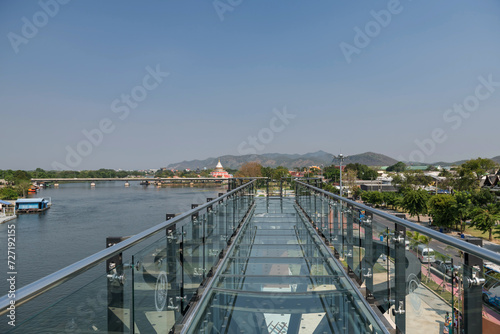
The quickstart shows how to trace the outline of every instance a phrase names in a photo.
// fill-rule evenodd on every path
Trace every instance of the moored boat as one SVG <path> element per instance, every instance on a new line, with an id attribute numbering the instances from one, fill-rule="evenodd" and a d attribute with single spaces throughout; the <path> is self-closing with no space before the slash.
<path id="1" fill-rule="evenodd" d="M 45 211 L 49 209 L 51 205 L 51 198 L 27 198 L 25 199 L 18 199 L 15 203 L 15 211 L 18 213 L 37 213 Z"/>

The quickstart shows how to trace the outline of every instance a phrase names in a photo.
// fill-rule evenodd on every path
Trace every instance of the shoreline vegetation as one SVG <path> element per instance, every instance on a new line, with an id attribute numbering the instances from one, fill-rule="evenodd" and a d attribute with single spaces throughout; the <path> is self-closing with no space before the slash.
<path id="1" fill-rule="evenodd" d="M 446 231 L 454 231 L 484 238 L 490 241 L 500 242 L 500 203 L 495 189 L 500 187 L 500 173 L 498 164 L 490 159 L 477 158 L 465 162 L 452 168 L 444 169 L 429 165 L 425 170 L 419 170 L 400 162 L 385 168 L 376 168 L 356 163 L 347 163 L 342 170 L 343 185 L 350 197 L 355 200 L 361 199 L 365 203 L 376 208 L 383 208 L 403 213 L 416 218 L 418 223 L 423 219 L 432 221 L 432 226 Z M 9 200 L 25 197 L 32 186 L 31 178 L 51 178 L 66 179 L 59 183 L 75 182 L 74 178 L 91 178 L 98 182 L 100 178 L 121 178 L 150 177 L 153 184 L 158 182 L 158 178 L 187 178 L 210 177 L 213 169 L 193 170 L 169 170 L 165 168 L 150 170 L 129 171 L 108 169 L 73 171 L 48 171 L 38 168 L 32 171 L 16 170 L 0 170 L 0 199 Z M 228 173 L 238 177 L 265 177 L 277 180 L 285 178 L 319 177 L 323 179 L 322 186 L 324 190 L 339 194 L 340 167 L 333 165 L 327 166 L 311 166 L 289 169 L 282 166 L 274 167 L 265 167 L 256 161 L 244 163 L 238 170 L 227 169 Z M 359 185 L 363 180 L 372 181 L 383 175 L 393 187 L 393 191 L 363 191 Z M 163 187 L 207 187 L 209 183 L 186 182 L 182 184 L 164 183 L 155 185 Z M 492 181 L 497 182 L 489 187 L 483 187 L 484 180 Z M 214 183 L 215 187 L 222 183 Z"/>

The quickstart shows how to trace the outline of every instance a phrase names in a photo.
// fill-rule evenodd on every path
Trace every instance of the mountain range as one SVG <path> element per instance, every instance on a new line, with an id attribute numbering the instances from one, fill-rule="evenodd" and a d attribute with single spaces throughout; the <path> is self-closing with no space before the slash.
<path id="1" fill-rule="evenodd" d="M 199 160 L 183 161 L 178 163 L 174 163 L 167 166 L 168 169 L 175 169 L 179 170 L 188 168 L 193 170 L 198 169 L 202 169 L 205 167 L 210 169 L 215 167 L 219 159 L 224 168 L 239 169 L 245 162 L 256 161 L 266 167 L 272 167 L 283 166 L 290 169 L 315 165 L 318 166 L 322 165 L 327 166 L 333 162 L 338 165 L 338 160 L 334 160 L 334 155 L 320 150 L 316 152 L 303 154 L 287 154 L 275 153 L 257 154 L 236 156 L 234 155 L 225 155 L 218 158 L 210 158 L 203 160 Z M 397 163 L 398 161 L 385 155 L 371 152 L 368 152 L 349 156 L 344 160 L 344 164 L 353 163 L 358 163 L 370 166 L 388 166 Z"/>
<path id="2" fill-rule="evenodd" d="M 340 164 L 337 158 L 334 162 L 334 155 L 330 153 L 320 150 L 321 151 L 303 154 L 288 154 L 274 153 L 243 155 L 238 156 L 232 155 L 226 155 L 216 158 L 214 157 L 202 160 L 192 160 L 169 164 L 166 168 L 175 170 L 191 169 L 193 170 L 206 168 L 211 169 L 215 167 L 220 158 L 223 168 L 238 169 L 246 162 L 255 161 L 266 167 L 272 167 L 283 166 L 290 169 L 316 165 L 317 166 L 321 165 L 326 166 L 333 164 L 331 163 Z M 344 160 L 344 164 L 353 163 L 358 163 L 370 166 L 389 166 L 398 162 L 397 160 L 382 154 L 370 152 L 363 153 L 349 156 Z M 444 166 L 459 165 L 467 160 L 461 160 L 454 162 L 448 162 L 440 161 L 431 164 Z M 490 159 L 500 164 L 500 155 Z M 406 162 L 407 164 L 416 165 L 427 165 L 422 163 L 412 162 Z"/>

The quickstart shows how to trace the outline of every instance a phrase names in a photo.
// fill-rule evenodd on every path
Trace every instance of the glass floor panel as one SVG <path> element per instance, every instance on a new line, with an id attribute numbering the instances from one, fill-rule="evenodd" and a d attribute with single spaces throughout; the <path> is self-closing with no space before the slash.
<path id="1" fill-rule="evenodd" d="M 257 198 L 254 213 L 241 230 L 212 285 L 200 303 L 200 308 L 188 326 L 187 332 L 192 333 L 364 333 L 387 333 L 386 329 L 380 327 L 369 307 L 357 292 L 310 224 L 302 219 L 295 207 L 293 199 L 267 198 Z"/>
<path id="2" fill-rule="evenodd" d="M 266 276 L 262 275 L 258 276 L 244 275 L 222 275 L 218 282 L 217 288 L 225 290 L 259 291 L 280 292 L 286 293 L 287 292 L 293 293 L 297 292 L 316 291 L 345 291 L 339 276 L 298 276 L 294 275 L 282 276 Z"/>

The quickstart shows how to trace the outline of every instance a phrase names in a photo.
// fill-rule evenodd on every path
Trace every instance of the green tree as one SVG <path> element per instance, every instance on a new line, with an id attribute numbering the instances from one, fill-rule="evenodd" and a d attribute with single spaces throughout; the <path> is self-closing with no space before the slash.
<path id="1" fill-rule="evenodd" d="M 357 179 L 358 178 L 362 180 L 372 180 L 377 178 L 378 176 L 378 172 L 366 165 L 357 163 L 350 163 L 345 166 L 345 171 L 352 170 L 356 171 L 357 175 Z"/>
<path id="2" fill-rule="evenodd" d="M 488 189 L 481 189 L 473 192 L 472 197 L 472 203 L 476 206 L 485 206 L 491 203 L 497 202 L 496 201 L 496 196 L 491 193 Z"/>
<path id="3" fill-rule="evenodd" d="M 30 176 L 26 171 L 22 170 L 16 170 L 14 173 L 14 177 L 15 181 L 28 180 L 30 180 Z"/>
<path id="4" fill-rule="evenodd" d="M 409 239 L 410 243 L 410 248 L 415 249 L 417 253 L 417 257 L 418 255 L 418 245 L 420 242 L 420 236 L 421 236 L 419 232 L 415 231 L 414 232 L 407 230 L 407 235 Z"/>
<path id="5" fill-rule="evenodd" d="M 460 226 L 460 232 L 463 233 L 465 229 L 466 220 L 470 219 L 471 214 L 473 209 L 472 195 L 468 192 L 462 191 L 458 191 L 460 192 L 455 193 L 456 209 L 457 218 L 457 222 Z"/>
<path id="6" fill-rule="evenodd" d="M 40 168 L 36 168 L 36 169 L 34 173 L 34 177 L 37 178 L 48 178 L 47 173 L 44 169 Z"/>
<path id="7" fill-rule="evenodd" d="M 406 164 L 400 161 L 395 164 L 391 166 L 387 167 L 386 171 L 391 172 L 401 172 L 405 171 L 407 167 Z"/>
<path id="8" fill-rule="evenodd" d="M 360 187 L 355 187 L 352 193 L 353 199 L 356 200 L 360 197 L 363 192 Z"/>
<path id="9" fill-rule="evenodd" d="M 9 187 L 0 188 L 0 199 L 5 200 L 14 200 L 18 198 L 18 193 L 13 187 L 9 186 Z"/>
<path id="10" fill-rule="evenodd" d="M 273 177 L 275 180 L 279 180 L 282 178 L 288 177 L 290 175 L 289 172 L 288 168 L 281 166 L 277 166 L 273 171 Z"/>
<path id="11" fill-rule="evenodd" d="M 472 224 L 479 230 L 484 233 L 488 232 L 488 240 L 492 241 L 493 237 L 492 236 L 493 229 L 496 225 L 499 220 L 500 222 L 500 211 L 498 206 L 490 203 L 485 207 L 476 207 L 472 212 Z"/>
<path id="12" fill-rule="evenodd" d="M 20 196 L 26 197 L 27 194 L 29 189 L 31 188 L 31 184 L 29 181 L 25 180 L 23 180 L 16 182 L 15 188 Z"/>
<path id="13" fill-rule="evenodd" d="M 263 177 L 272 178 L 273 176 L 273 168 L 271 167 L 262 167 L 261 169 L 261 173 Z"/>
<path id="14" fill-rule="evenodd" d="M 367 203 L 372 204 L 377 206 L 382 204 L 384 202 L 384 198 L 383 193 L 376 191 L 366 191 L 362 193 L 362 200 L 366 202 Z"/>
<path id="15" fill-rule="evenodd" d="M 493 172 L 497 165 L 493 160 L 489 159 L 478 158 L 476 159 L 469 160 L 461 165 L 457 169 L 457 176 L 454 183 L 454 187 L 459 190 L 471 191 L 479 188 L 480 181 L 483 175 L 487 174 L 489 172 Z"/>
<path id="16" fill-rule="evenodd" d="M 419 188 L 424 187 L 428 185 L 433 181 L 432 177 L 425 175 L 423 171 L 419 170 L 415 171 L 405 171 L 403 176 L 405 181 L 402 183 L 406 184 L 406 188 L 418 189 Z"/>
<path id="17" fill-rule="evenodd" d="M 324 174 L 325 178 L 330 179 L 331 179 L 331 181 L 335 183 L 339 182 L 340 174 L 340 169 L 336 167 L 333 165 L 329 166 L 324 168 Z"/>
<path id="18" fill-rule="evenodd" d="M 429 194 L 425 190 L 419 189 L 421 190 L 409 190 L 405 192 L 403 198 L 402 202 L 402 206 L 410 215 L 412 217 L 416 215 L 419 223 L 420 221 L 420 215 L 427 213 L 428 209 L 427 205 L 429 197 Z"/>
<path id="19" fill-rule="evenodd" d="M 456 223 L 458 219 L 457 208 L 457 203 L 455 197 L 451 195 L 447 194 L 439 194 L 431 197 L 428 203 L 429 207 L 429 211 L 432 218 L 434 222 L 437 226 L 444 227 L 453 227 Z"/>
<path id="20" fill-rule="evenodd" d="M 390 207 L 393 209 L 397 209 L 402 203 L 402 197 L 400 194 L 392 192 L 384 192 L 383 195 L 384 201 L 386 204 L 386 206 Z"/>

